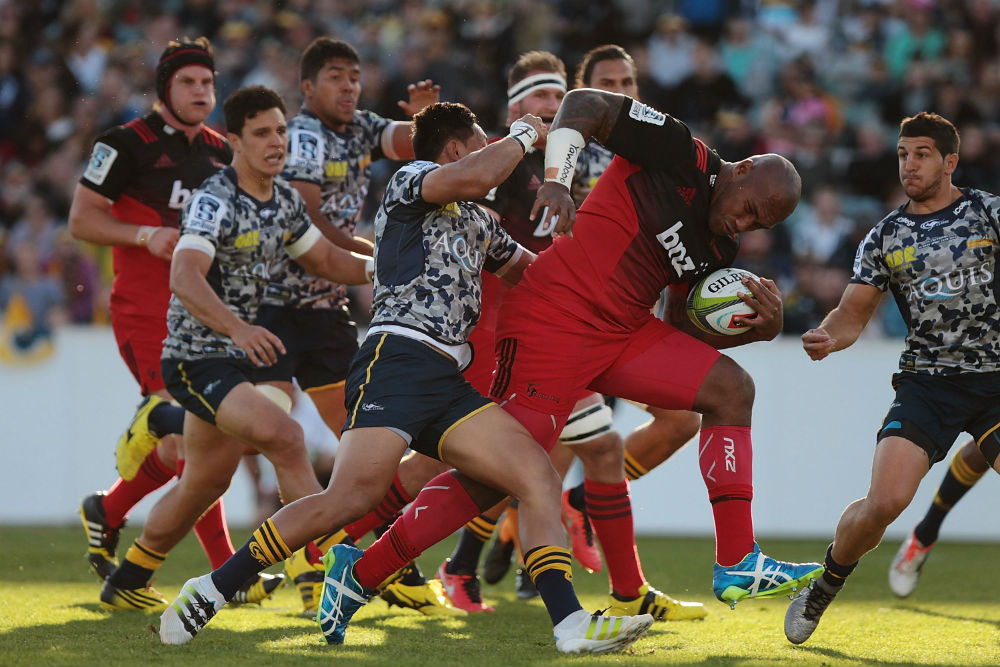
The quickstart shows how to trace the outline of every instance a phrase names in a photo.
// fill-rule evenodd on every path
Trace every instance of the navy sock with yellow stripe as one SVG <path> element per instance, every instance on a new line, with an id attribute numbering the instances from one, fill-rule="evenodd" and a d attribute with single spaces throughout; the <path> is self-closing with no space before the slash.
<path id="1" fill-rule="evenodd" d="M 572 583 L 572 572 L 571 555 L 567 549 L 553 546 L 540 546 L 530 550 L 524 555 L 525 566 L 545 605 L 554 626 L 571 614 L 582 609 Z"/>
<path id="2" fill-rule="evenodd" d="M 239 588 L 254 575 L 275 564 L 283 561 L 290 557 L 292 553 L 279 534 L 271 519 L 267 519 L 253 534 L 250 540 L 245 544 L 221 566 L 212 573 L 212 578 L 217 589 L 227 601 L 231 599 Z"/>
<path id="3" fill-rule="evenodd" d="M 626 450 L 624 453 L 624 461 L 625 465 L 626 479 L 630 481 L 634 481 L 646 475 L 650 471 L 641 464 Z"/>
<path id="4" fill-rule="evenodd" d="M 122 564 L 115 570 L 109 578 L 111 585 L 121 590 L 131 590 L 143 588 L 147 586 L 154 573 L 164 562 L 166 555 L 152 550 L 145 546 L 137 539 L 129 549 Z"/>
<path id="5" fill-rule="evenodd" d="M 955 504 L 976 484 L 986 471 L 975 471 L 964 461 L 961 448 L 953 457 L 950 465 L 937 491 L 934 499 L 925 516 L 915 528 L 914 533 L 922 546 L 930 546 L 937 541 L 942 522 Z"/>

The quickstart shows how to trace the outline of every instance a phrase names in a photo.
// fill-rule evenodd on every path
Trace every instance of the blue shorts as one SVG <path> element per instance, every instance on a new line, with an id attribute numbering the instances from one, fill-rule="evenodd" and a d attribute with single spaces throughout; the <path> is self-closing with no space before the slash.
<path id="1" fill-rule="evenodd" d="M 888 436 L 899 436 L 912 441 L 927 452 L 931 464 L 943 459 L 960 433 L 966 432 L 974 438 L 988 458 L 989 448 L 994 447 L 1000 424 L 1000 373 L 970 373 L 942 376 L 899 371 L 892 376 L 892 384 L 895 390 L 895 399 L 885 417 L 877 435 L 879 441 Z"/>
<path id="2" fill-rule="evenodd" d="M 162 358 L 161 369 L 166 389 L 174 399 L 178 401 L 185 410 L 214 425 L 216 412 L 226 396 L 238 385 L 247 382 L 253 383 L 254 374 L 258 371 L 248 359 L 235 359 L 228 357 L 212 357 L 198 360 L 184 360 L 173 358 Z"/>
<path id="3" fill-rule="evenodd" d="M 441 461 L 440 444 L 452 428 L 474 414 L 495 404 L 475 390 L 459 371 L 456 362 L 448 356 L 425 343 L 396 334 L 380 333 L 371 335 L 365 340 L 353 362 L 346 383 L 347 422 L 344 430 L 369 427 L 386 427 L 400 434 L 411 449 Z"/>
<path id="4" fill-rule="evenodd" d="M 286 354 L 280 356 L 275 364 L 257 369 L 255 377 L 257 382 L 280 381 L 291 381 L 293 376 L 303 391 L 316 390 L 343 384 L 352 360 L 358 349 L 356 326 L 345 309 L 314 309 L 272 306 L 262 306 L 259 310 L 255 324 L 265 327 L 280 338 L 286 349 Z"/>

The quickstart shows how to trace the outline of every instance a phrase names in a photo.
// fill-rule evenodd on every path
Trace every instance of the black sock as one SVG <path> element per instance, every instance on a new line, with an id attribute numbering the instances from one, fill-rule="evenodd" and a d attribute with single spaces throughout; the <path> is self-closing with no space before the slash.
<path id="1" fill-rule="evenodd" d="M 397 580 L 404 585 L 409 586 L 417 586 L 425 584 L 426 580 L 415 561 L 412 561 L 402 568 L 400 578 Z"/>
<path id="2" fill-rule="evenodd" d="M 472 575 L 476 574 L 480 557 L 485 543 L 474 533 L 466 527 L 461 531 L 459 540 L 447 566 L 446 571 L 450 574 Z"/>
<path id="3" fill-rule="evenodd" d="M 148 418 L 149 429 L 156 437 L 161 438 L 173 434 L 182 434 L 184 421 L 185 410 L 181 407 L 168 402 L 165 402 L 158 405 L 150 411 Z"/>
<path id="4" fill-rule="evenodd" d="M 569 490 L 568 499 L 570 505 L 579 511 L 584 512 L 586 509 L 584 482 Z"/>
<path id="5" fill-rule="evenodd" d="M 838 589 L 843 586 L 847 578 L 854 570 L 857 566 L 858 562 L 846 566 L 838 563 L 832 558 L 832 549 L 833 543 L 828 548 L 824 562 L 825 570 L 822 576 L 823 581 L 830 586 Z"/>
<path id="6" fill-rule="evenodd" d="M 925 547 L 932 545 L 938 540 L 939 531 L 944 519 L 952 508 L 985 473 L 972 470 L 964 460 L 960 450 L 952 459 L 951 465 L 943 478 L 932 503 L 924 517 L 913 530 L 918 541 Z"/>
<path id="7" fill-rule="evenodd" d="M 242 585 L 250 578 L 266 568 L 250 553 L 249 542 L 239 549 L 222 565 L 216 570 L 212 572 L 212 579 L 217 589 L 227 601 L 231 599 Z"/>

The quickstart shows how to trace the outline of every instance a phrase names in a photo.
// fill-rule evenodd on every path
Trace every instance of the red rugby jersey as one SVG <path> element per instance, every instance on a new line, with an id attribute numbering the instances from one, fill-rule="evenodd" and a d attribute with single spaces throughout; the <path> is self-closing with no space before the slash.
<path id="1" fill-rule="evenodd" d="M 223 135 L 205 127 L 192 143 L 182 132 L 166 124 L 159 113 L 151 112 L 143 117 L 110 129 L 99 136 L 95 142 L 87 168 L 79 182 L 113 202 L 111 213 L 120 221 L 138 225 L 178 227 L 181 209 L 191 194 L 206 178 L 231 161 L 232 152 Z M 169 283 L 169 263 L 151 255 L 146 248 L 135 246 L 114 246 L 113 253 L 115 275 L 111 296 L 111 308 L 118 313 L 165 317 L 170 296 Z"/>

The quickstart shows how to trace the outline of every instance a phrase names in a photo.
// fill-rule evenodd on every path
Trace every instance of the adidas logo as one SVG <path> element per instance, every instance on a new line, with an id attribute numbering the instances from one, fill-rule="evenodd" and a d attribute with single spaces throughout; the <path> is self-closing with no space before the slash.
<path id="1" fill-rule="evenodd" d="M 161 154 L 157 160 L 154 164 L 154 169 L 163 169 L 170 168 L 176 166 L 174 162 L 169 156 L 165 154 Z"/>
<path id="2" fill-rule="evenodd" d="M 538 190 L 542 183 L 536 174 L 532 174 L 528 184 L 528 190 Z"/>
<path id="3" fill-rule="evenodd" d="M 696 191 L 694 188 L 688 187 L 677 187 L 676 189 L 678 194 L 684 201 L 686 205 L 690 207 L 694 196 Z"/>

